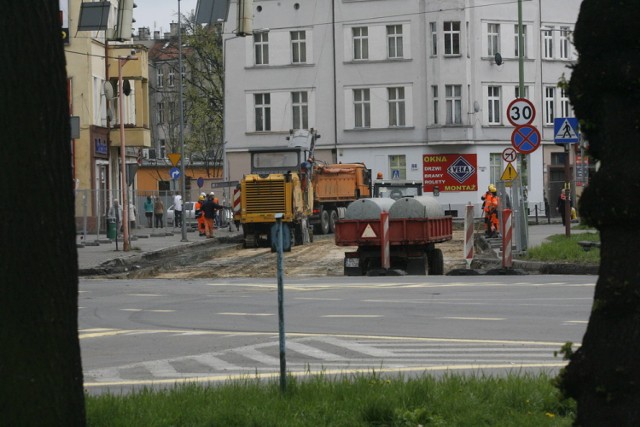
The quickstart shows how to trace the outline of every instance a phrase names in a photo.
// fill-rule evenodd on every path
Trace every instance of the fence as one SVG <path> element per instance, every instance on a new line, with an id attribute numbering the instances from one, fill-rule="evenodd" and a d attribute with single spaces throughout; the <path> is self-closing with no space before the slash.
<path id="1" fill-rule="evenodd" d="M 113 208 L 114 200 L 120 201 L 119 193 L 107 190 L 76 190 L 75 195 L 76 200 L 75 209 L 76 233 L 85 241 L 89 241 L 93 235 L 97 241 L 105 237 L 110 238 L 109 233 L 110 212 L 112 216 L 117 216 L 115 228 L 117 234 L 120 230 L 122 214 L 120 206 L 116 215 Z M 130 225 L 130 233 L 133 237 L 138 233 L 158 233 L 174 231 L 182 226 L 175 219 L 175 213 L 173 209 L 175 191 L 136 191 L 130 198 L 129 202 L 134 206 L 129 212 L 133 211 L 134 215 L 129 217 Z M 197 226 L 194 206 L 196 201 L 186 200 L 183 204 L 183 218 L 189 230 L 195 230 Z M 232 213 L 230 207 L 222 210 L 218 213 L 217 226 L 221 228 L 232 226 Z M 156 201 L 162 202 L 162 215 L 153 213 L 150 218 L 146 216 L 145 203 L 149 197 L 154 205 Z M 219 202 L 227 207 L 226 199 Z"/>

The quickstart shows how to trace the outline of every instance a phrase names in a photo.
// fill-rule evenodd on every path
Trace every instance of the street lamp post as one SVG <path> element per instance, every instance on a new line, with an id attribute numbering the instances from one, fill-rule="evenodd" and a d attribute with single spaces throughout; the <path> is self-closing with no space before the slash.
<path id="1" fill-rule="evenodd" d="M 129 242 L 129 224 L 128 211 L 129 207 L 128 198 L 128 187 L 126 173 L 125 153 L 126 149 L 124 123 L 123 100 L 123 85 L 122 68 L 124 64 L 130 60 L 138 60 L 136 56 L 129 55 L 125 57 L 118 55 L 118 86 L 119 90 L 118 94 L 119 102 L 119 119 L 120 141 L 121 182 L 122 194 L 122 217 L 123 239 L 123 251 L 129 251 L 130 247 Z"/>
<path id="2" fill-rule="evenodd" d="M 184 124 L 183 91 L 182 52 L 182 41 L 181 18 L 181 7 L 180 9 L 181 0 L 178 0 L 178 49 L 179 57 L 178 61 L 179 73 L 179 123 L 179 136 L 181 156 L 180 164 L 181 186 L 181 192 L 183 199 L 183 213 L 181 224 L 182 243 L 188 241 L 187 237 L 186 228 L 185 204 L 184 203 L 187 200 L 186 195 L 185 159 L 184 148 Z"/>

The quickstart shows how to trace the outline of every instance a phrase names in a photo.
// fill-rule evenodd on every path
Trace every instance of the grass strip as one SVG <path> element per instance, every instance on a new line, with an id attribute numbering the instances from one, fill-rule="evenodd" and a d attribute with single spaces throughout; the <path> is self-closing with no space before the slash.
<path id="1" fill-rule="evenodd" d="M 379 376 L 375 372 L 367 375 L 349 375 L 334 377 L 319 375 L 304 379 L 289 377 L 287 391 L 282 395 L 277 381 L 267 381 L 250 378 L 214 386 L 192 384 L 161 390 L 146 389 L 128 394 L 87 395 L 88 426 L 135 426 L 279 426 L 499 426 L 571 426 L 575 413 L 575 402 L 562 399 L 548 374 L 511 374 L 504 376 L 446 374 L 440 377 L 426 376 L 408 378 Z"/>
<path id="2" fill-rule="evenodd" d="M 568 238 L 564 235 L 554 235 L 549 237 L 548 242 L 545 242 L 538 246 L 528 249 L 527 254 L 520 259 L 540 261 L 570 262 L 580 264 L 599 264 L 600 260 L 600 248 L 592 248 L 587 252 L 577 243 L 580 241 L 600 241 L 600 235 L 596 232 L 585 232 L 583 233 L 574 233 Z"/>

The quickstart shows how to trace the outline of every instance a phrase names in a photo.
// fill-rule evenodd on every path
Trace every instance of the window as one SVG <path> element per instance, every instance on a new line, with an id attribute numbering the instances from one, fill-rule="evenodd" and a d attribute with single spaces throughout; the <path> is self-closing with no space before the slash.
<path id="1" fill-rule="evenodd" d="M 571 111 L 571 107 L 567 91 L 563 88 L 561 88 L 560 91 L 559 99 L 560 107 L 560 117 L 571 117 L 572 115 Z"/>
<path id="2" fill-rule="evenodd" d="M 255 114 L 255 131 L 271 131 L 270 114 L 270 94 L 266 93 L 260 94 L 254 94 Z"/>
<path id="3" fill-rule="evenodd" d="M 292 101 L 293 129 L 308 129 L 308 92 L 292 92 Z"/>
<path id="4" fill-rule="evenodd" d="M 488 86 L 488 123 L 493 125 L 497 124 L 501 124 L 501 118 L 500 95 L 501 86 Z"/>
<path id="5" fill-rule="evenodd" d="M 168 76 L 168 86 L 170 87 L 174 87 L 175 83 L 175 74 L 173 68 L 170 68 Z"/>
<path id="6" fill-rule="evenodd" d="M 389 25 L 385 28 L 387 28 L 388 54 L 388 58 L 403 58 L 403 40 L 402 25 Z"/>
<path id="7" fill-rule="evenodd" d="M 433 121 L 434 125 L 439 123 L 438 114 L 439 103 L 438 96 L 438 88 L 437 84 L 432 86 L 433 106 Z"/>
<path id="8" fill-rule="evenodd" d="M 545 95 L 544 100 L 545 112 L 544 116 L 545 120 L 544 125 L 554 125 L 554 107 L 555 91 L 555 87 L 548 86 L 550 87 L 545 87 L 545 92 L 544 90 Z"/>
<path id="9" fill-rule="evenodd" d="M 183 63 L 181 73 L 181 80 L 183 87 L 186 83 L 186 78 L 187 80 L 186 71 L 186 67 Z"/>
<path id="10" fill-rule="evenodd" d="M 255 65 L 269 65 L 269 42 L 268 37 L 269 33 L 265 32 L 259 33 L 254 33 L 254 43 L 255 61 Z"/>
<path id="11" fill-rule="evenodd" d="M 390 175 L 392 179 L 406 179 L 406 155 L 389 155 L 389 166 L 391 174 Z"/>
<path id="12" fill-rule="evenodd" d="M 460 55 L 460 21 L 455 22 L 444 22 L 444 55 Z"/>
<path id="13" fill-rule="evenodd" d="M 521 87 L 517 86 L 515 88 L 515 98 L 525 98 L 529 99 L 529 88 L 528 86 L 524 86 L 524 93 L 522 97 L 520 94 L 520 88 Z"/>
<path id="14" fill-rule="evenodd" d="M 461 85 L 445 85 L 446 109 L 446 124 L 462 124 L 461 115 L 461 103 L 462 99 L 461 94 Z"/>
<path id="15" fill-rule="evenodd" d="M 519 33 L 518 26 L 519 28 L 518 24 L 514 25 L 514 31 L 515 37 L 514 35 L 515 52 L 514 50 L 515 57 L 519 57 L 520 48 L 519 43 Z M 527 56 L 527 26 L 523 24 L 522 28 L 523 50 L 523 57 L 526 58 Z"/>
<path id="16" fill-rule="evenodd" d="M 302 63 L 306 63 L 306 31 L 290 31 L 291 41 L 292 63 L 297 64 Z"/>
<path id="17" fill-rule="evenodd" d="M 172 102 L 169 102 L 169 125 L 175 125 L 176 123 L 176 104 L 174 101 L 170 101 Z"/>
<path id="18" fill-rule="evenodd" d="M 369 89 L 354 89 L 353 93 L 354 99 L 355 125 L 356 128 L 366 128 L 370 127 L 370 93 Z"/>
<path id="19" fill-rule="evenodd" d="M 161 66 L 157 68 L 156 83 L 157 88 L 162 88 L 164 83 L 164 71 L 162 66 Z"/>
<path id="20" fill-rule="evenodd" d="M 164 124 L 165 120 L 165 113 L 164 104 L 163 102 L 159 102 L 158 104 L 157 102 L 157 116 L 158 124 Z"/>
<path id="21" fill-rule="evenodd" d="M 553 58 L 553 27 L 550 28 L 543 31 L 543 59 L 549 59 Z"/>
<path id="22" fill-rule="evenodd" d="M 488 30 L 487 34 L 488 40 L 488 56 L 494 56 L 495 54 L 500 52 L 500 24 L 493 24 L 489 23 L 487 31 Z"/>
<path id="23" fill-rule="evenodd" d="M 430 25 L 431 39 L 431 55 L 435 57 L 438 53 L 438 49 L 437 28 L 437 24 L 436 22 L 432 22 L 428 25 Z"/>
<path id="24" fill-rule="evenodd" d="M 559 57 L 562 59 L 569 59 L 569 31 L 570 31 L 569 27 L 561 27 L 559 35 L 560 40 L 560 44 Z"/>
<path id="25" fill-rule="evenodd" d="M 364 60 L 368 59 L 368 27 L 356 27 L 352 29 L 353 39 L 353 56 L 354 60 Z"/>
<path id="26" fill-rule="evenodd" d="M 405 89 L 402 87 L 398 87 L 396 88 L 388 88 L 389 117 L 389 126 L 405 126 L 406 123 L 405 118 Z"/>
<path id="27" fill-rule="evenodd" d="M 490 153 L 490 183 L 497 183 L 500 179 L 502 175 L 502 153 Z"/>
<path id="28" fill-rule="evenodd" d="M 160 149 L 160 157 L 158 157 L 163 159 L 166 158 L 166 142 L 164 139 L 160 139 L 159 143 Z"/>

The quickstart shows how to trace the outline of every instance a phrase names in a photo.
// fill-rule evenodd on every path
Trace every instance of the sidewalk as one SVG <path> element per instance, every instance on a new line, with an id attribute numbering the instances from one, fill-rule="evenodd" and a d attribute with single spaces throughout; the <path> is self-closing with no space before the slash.
<path id="1" fill-rule="evenodd" d="M 78 259 L 78 264 L 80 275 L 92 274 L 92 270 L 98 270 L 101 266 L 119 262 L 123 264 L 131 264 L 144 257 L 156 253 L 178 253 L 188 247 L 207 246 L 225 241 L 229 241 L 243 234 L 241 231 L 229 231 L 229 228 L 217 229 L 214 235 L 215 239 L 207 239 L 203 236 L 199 236 L 198 231 L 187 229 L 186 241 L 182 241 L 182 233 L 180 228 L 167 228 L 161 229 L 139 228 L 133 231 L 129 251 L 123 251 L 122 235 L 118 236 L 116 251 L 116 241 L 108 239 L 105 235 L 100 235 L 98 241 L 95 234 L 88 234 L 85 239 L 81 234 L 76 236 Z"/>

